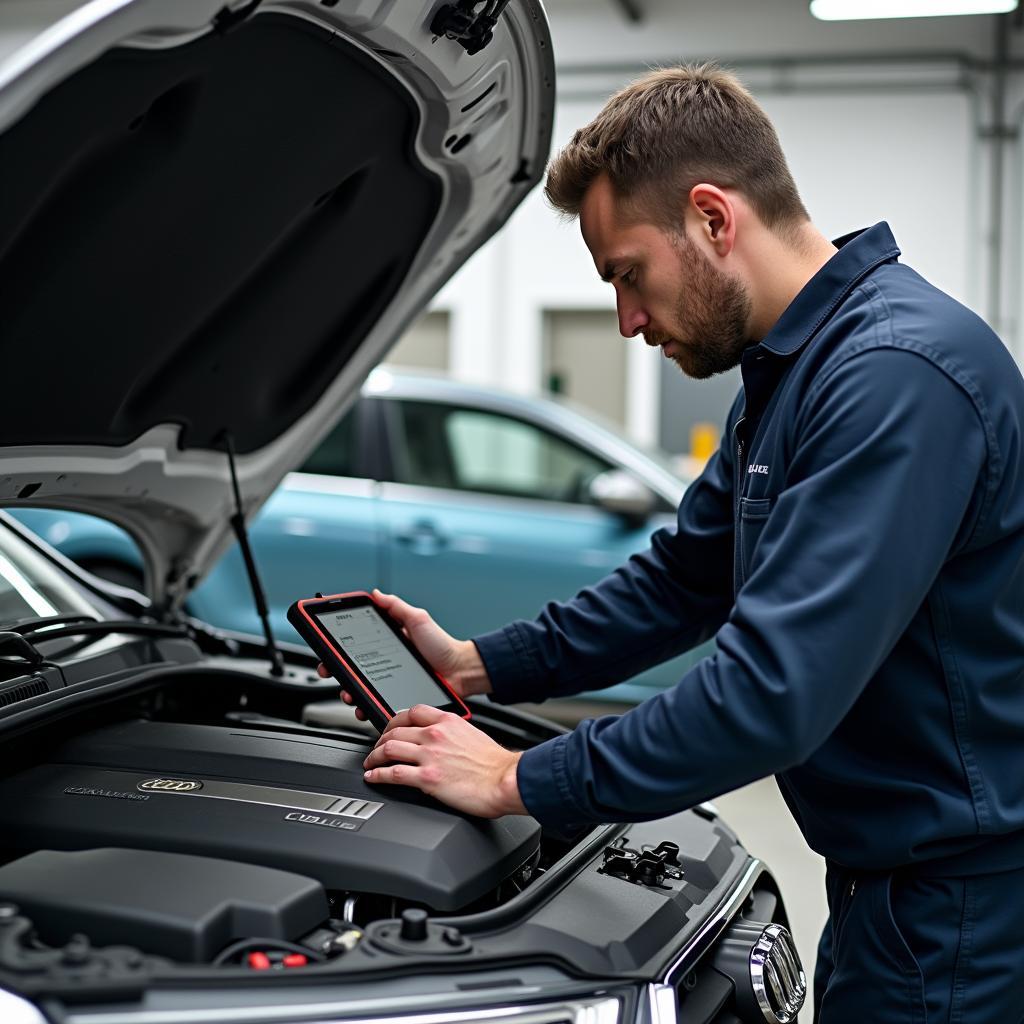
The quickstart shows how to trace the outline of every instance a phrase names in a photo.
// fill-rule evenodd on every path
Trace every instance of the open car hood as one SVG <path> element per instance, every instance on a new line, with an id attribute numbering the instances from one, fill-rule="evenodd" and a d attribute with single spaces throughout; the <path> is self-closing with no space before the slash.
<path id="1" fill-rule="evenodd" d="M 0 61 L 0 342 L 7 385 L 0 411 L 0 506 L 34 505 L 97 513 L 133 534 L 147 562 L 147 591 L 159 609 L 173 611 L 234 538 L 229 521 L 235 509 L 226 450 L 234 445 L 243 510 L 250 519 L 288 471 L 301 462 L 344 411 L 368 372 L 453 272 L 503 223 L 539 178 L 549 149 L 554 82 L 547 23 L 537 0 L 513 0 L 494 27 L 492 41 L 476 54 L 430 28 L 437 0 L 256 0 L 92 0 Z"/>

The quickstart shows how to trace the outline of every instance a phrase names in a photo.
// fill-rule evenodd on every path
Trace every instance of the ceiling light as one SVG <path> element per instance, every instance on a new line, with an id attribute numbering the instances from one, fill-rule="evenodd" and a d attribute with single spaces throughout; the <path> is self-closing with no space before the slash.
<path id="1" fill-rule="evenodd" d="M 810 12 L 819 19 L 829 21 L 946 16 L 980 14 L 1005 14 L 1017 9 L 1019 0 L 810 0 Z"/>

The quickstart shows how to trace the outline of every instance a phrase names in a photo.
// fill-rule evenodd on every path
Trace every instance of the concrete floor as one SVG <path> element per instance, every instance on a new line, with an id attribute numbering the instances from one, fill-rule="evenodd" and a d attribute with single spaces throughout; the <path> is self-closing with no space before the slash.
<path id="1" fill-rule="evenodd" d="M 827 914 L 824 886 L 824 860 L 809 849 L 798 831 L 773 779 L 765 779 L 728 794 L 715 798 L 713 802 L 750 852 L 768 865 L 780 885 L 790 920 L 791 927 L 808 978 L 809 992 L 806 1007 L 811 1007 L 811 983 L 818 939 Z M 574 701 L 551 701 L 541 705 L 522 705 L 523 709 L 569 726 L 585 718 L 624 711 L 628 706 Z M 805 1010 L 800 1019 L 810 1019 L 810 1013 Z"/>
<path id="2" fill-rule="evenodd" d="M 792 819 L 773 779 L 765 779 L 713 800 L 722 815 L 737 832 L 746 848 L 769 866 L 781 889 L 789 916 L 791 929 L 807 974 L 810 989 L 819 937 L 827 915 L 824 881 L 824 860 L 808 848 Z"/>

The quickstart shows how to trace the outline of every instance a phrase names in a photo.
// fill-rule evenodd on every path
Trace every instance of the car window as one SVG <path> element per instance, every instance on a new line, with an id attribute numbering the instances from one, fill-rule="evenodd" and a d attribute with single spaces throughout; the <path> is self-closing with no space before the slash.
<path id="1" fill-rule="evenodd" d="M 395 472 L 399 482 L 542 500 L 587 503 L 587 484 L 594 476 L 611 468 L 611 464 L 548 430 L 522 420 L 496 413 L 427 402 L 398 401 L 401 443 L 395 453 Z"/>
<path id="2" fill-rule="evenodd" d="M 356 416 L 357 402 L 336 425 L 302 466 L 299 471 L 305 473 L 350 477 L 357 475 L 356 462 L 357 453 L 356 444 Z"/>
<path id="3" fill-rule="evenodd" d="M 54 565 L 36 552 L 10 529 L 0 526 L 0 629 L 21 619 L 69 614 L 86 614 L 99 618 L 103 615 L 71 586 Z"/>

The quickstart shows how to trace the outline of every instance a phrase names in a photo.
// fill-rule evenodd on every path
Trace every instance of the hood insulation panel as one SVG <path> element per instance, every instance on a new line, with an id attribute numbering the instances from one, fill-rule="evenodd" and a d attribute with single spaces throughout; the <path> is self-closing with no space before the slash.
<path id="1" fill-rule="evenodd" d="M 417 161 L 413 148 L 420 115 L 409 94 L 377 63 L 338 36 L 295 16 L 267 14 L 172 49 L 115 49 L 60 84 L 0 139 L 0 342 L 8 387 L 0 415 L 2 445 L 126 444 L 159 423 L 180 423 L 182 448 L 219 448 L 221 431 L 231 430 L 239 453 L 256 451 L 283 433 L 321 397 L 398 290 L 441 205 L 441 182 Z"/>

